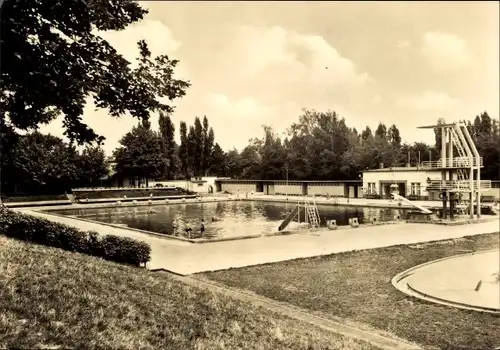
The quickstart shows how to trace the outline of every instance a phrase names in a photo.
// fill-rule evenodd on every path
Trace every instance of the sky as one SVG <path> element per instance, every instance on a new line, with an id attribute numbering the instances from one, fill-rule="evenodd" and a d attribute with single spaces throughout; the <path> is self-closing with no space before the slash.
<path id="1" fill-rule="evenodd" d="M 362 130 L 368 125 L 374 130 L 380 122 L 397 125 L 405 142 L 421 141 L 432 143 L 435 135 L 428 130 L 418 130 L 416 126 L 434 124 L 441 116 L 448 122 L 472 118 L 486 110 L 492 118 L 499 118 L 499 2 L 481 2 L 192 2 L 140 1 L 141 6 L 150 10 L 144 20 L 120 32 L 106 32 L 101 35 L 130 61 L 138 55 L 137 40 L 145 39 L 154 55 L 167 54 L 180 62 L 176 70 L 176 77 L 190 81 L 192 85 L 184 98 L 171 102 L 176 108 L 172 118 L 178 132 L 180 120 L 192 124 L 196 116 L 206 116 L 214 129 L 216 141 L 226 150 L 246 147 L 249 139 L 263 136 L 262 125 L 271 125 L 279 135 L 297 120 L 303 108 L 325 111 L 334 110 L 345 118 L 347 125 Z M 104 149 L 109 156 L 118 145 L 118 140 L 138 122 L 129 115 L 114 120 L 105 110 L 97 110 L 89 100 L 82 119 L 106 138 Z M 42 127 L 40 131 L 62 136 L 62 123 L 60 119 Z M 152 127 L 157 128 L 158 115 L 151 117 Z"/>

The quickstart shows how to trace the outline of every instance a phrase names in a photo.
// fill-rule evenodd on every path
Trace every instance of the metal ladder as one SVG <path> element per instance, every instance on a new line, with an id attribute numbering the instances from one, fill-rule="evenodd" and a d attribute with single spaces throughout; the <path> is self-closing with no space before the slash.
<path id="1" fill-rule="evenodd" d="M 468 159 L 468 156 L 465 151 L 460 141 L 460 139 L 456 132 L 453 128 L 450 128 L 450 130 L 452 138 L 452 142 L 455 147 L 457 150 L 460 158 L 464 159 Z M 468 173 L 462 169 L 457 169 L 457 176 L 459 181 L 464 181 L 468 180 Z"/>
<path id="2" fill-rule="evenodd" d="M 306 198 L 305 200 L 305 204 L 306 216 L 311 229 L 313 230 L 318 229 L 320 225 L 320 221 L 319 212 L 316 204 L 314 198 Z"/>

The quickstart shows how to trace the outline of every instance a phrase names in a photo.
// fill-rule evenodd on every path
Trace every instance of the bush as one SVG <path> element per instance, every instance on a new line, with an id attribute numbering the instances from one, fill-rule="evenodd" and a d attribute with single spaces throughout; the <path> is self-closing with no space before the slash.
<path id="1" fill-rule="evenodd" d="M 151 188 L 125 189 L 107 190 L 102 189 L 90 190 L 73 190 L 74 197 L 78 200 L 81 201 L 97 199 L 103 199 L 124 198 L 125 195 L 128 198 L 140 198 L 149 197 L 152 193 L 154 197 L 169 196 L 178 196 L 196 193 L 181 188 L 163 187 L 153 187 Z"/>
<path id="2" fill-rule="evenodd" d="M 94 231 L 85 232 L 70 226 L 23 214 L 4 209 L 0 209 L 0 232 L 8 237 L 62 249 L 69 251 L 82 253 L 99 257 L 112 261 L 138 266 L 145 264 L 150 260 L 151 247 L 148 244 L 125 237 L 110 235 L 100 237 L 98 233 Z"/>
<path id="3" fill-rule="evenodd" d="M 29 202 L 45 201 L 68 200 L 67 196 L 64 194 L 59 194 L 55 195 L 41 195 L 21 196 L 17 196 L 1 195 L 3 203 Z"/>

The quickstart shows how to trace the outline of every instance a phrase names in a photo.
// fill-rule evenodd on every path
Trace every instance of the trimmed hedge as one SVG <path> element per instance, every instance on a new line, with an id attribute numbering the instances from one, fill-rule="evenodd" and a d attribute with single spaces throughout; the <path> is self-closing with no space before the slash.
<path id="1" fill-rule="evenodd" d="M 66 200 L 68 200 L 67 199 L 66 195 L 62 194 L 57 194 L 59 195 L 43 195 L 21 196 L 17 196 L 1 195 L 3 203 L 7 203 L 28 202 L 47 201 Z"/>
<path id="2" fill-rule="evenodd" d="M 107 235 L 102 237 L 95 231 L 90 231 L 86 232 L 70 226 L 58 223 L 45 219 L 15 212 L 5 209 L 0 209 L 0 232 L 8 237 L 66 250 L 100 257 L 110 261 L 138 266 L 145 265 L 150 259 L 151 248 L 148 244 L 125 237 L 111 235 Z"/>
<path id="3" fill-rule="evenodd" d="M 88 198 L 89 200 L 94 199 L 119 198 L 123 198 L 125 195 L 129 198 L 149 197 L 152 193 L 154 197 L 159 196 L 180 196 L 195 193 L 179 188 L 145 188 L 143 189 L 138 189 L 130 190 L 132 189 L 122 190 L 118 189 L 114 190 L 90 190 L 86 191 L 78 190 L 74 190 L 73 193 L 76 199 L 80 201 L 84 201 Z"/>

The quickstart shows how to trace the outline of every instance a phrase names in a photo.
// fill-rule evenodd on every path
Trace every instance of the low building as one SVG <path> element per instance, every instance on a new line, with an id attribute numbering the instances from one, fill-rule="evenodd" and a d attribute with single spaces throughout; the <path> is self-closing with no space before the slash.
<path id="1" fill-rule="evenodd" d="M 400 195 L 413 200 L 424 200 L 431 199 L 432 195 L 426 189 L 428 181 L 439 181 L 441 178 L 441 171 L 430 169 L 423 169 L 419 167 L 396 167 L 382 168 L 368 170 L 364 171 L 362 176 L 363 186 L 363 192 L 365 197 L 380 198 L 389 198 L 391 193 L 395 192 Z"/>
<path id="2" fill-rule="evenodd" d="M 295 180 L 251 180 L 229 179 L 215 179 L 216 192 L 241 193 L 259 193 L 267 195 L 310 195 L 338 197 L 344 197 L 359 198 L 363 196 L 362 189 L 362 180 L 356 180 L 327 181 Z"/>
<path id="3" fill-rule="evenodd" d="M 193 177 L 188 180 L 159 180 L 155 181 L 155 186 L 172 187 L 177 187 L 181 188 L 198 193 L 212 193 L 216 191 L 216 183 L 217 177 Z"/>
<path id="4" fill-rule="evenodd" d="M 411 200 L 439 200 L 440 191 L 431 191 L 427 190 L 428 184 L 435 181 L 439 181 L 443 178 L 441 170 L 424 167 L 394 167 L 384 168 L 382 164 L 379 169 L 373 169 L 364 171 L 362 176 L 363 186 L 363 195 L 368 198 L 390 198 L 390 194 L 394 192 Z M 500 182 L 496 181 L 491 181 L 491 188 L 481 192 L 483 197 L 491 197 L 498 201 L 500 194 Z M 453 180 L 457 180 L 456 173 L 453 173 Z"/>

